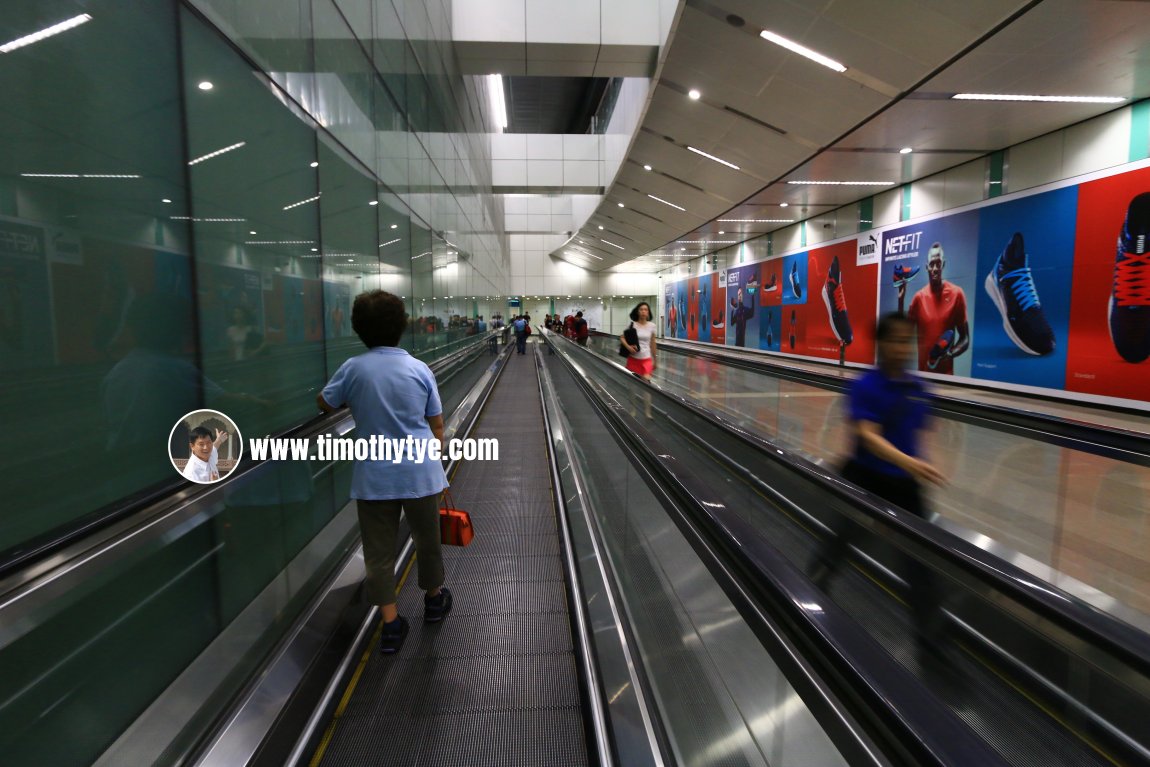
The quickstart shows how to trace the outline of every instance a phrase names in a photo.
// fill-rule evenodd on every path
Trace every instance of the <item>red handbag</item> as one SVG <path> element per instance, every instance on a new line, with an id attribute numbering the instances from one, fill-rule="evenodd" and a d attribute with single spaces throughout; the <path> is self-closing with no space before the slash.
<path id="1" fill-rule="evenodd" d="M 445 545 L 464 546 L 468 545 L 474 538 L 474 531 L 469 513 L 463 510 L 455 508 L 453 500 L 449 492 L 445 490 L 443 497 L 443 504 L 440 509 L 441 544 Z"/>

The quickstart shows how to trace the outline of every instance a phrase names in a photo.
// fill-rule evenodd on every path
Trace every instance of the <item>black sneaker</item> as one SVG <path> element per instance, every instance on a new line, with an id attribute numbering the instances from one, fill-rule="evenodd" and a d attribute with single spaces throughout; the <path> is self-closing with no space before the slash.
<path id="1" fill-rule="evenodd" d="M 985 279 L 985 289 L 1002 316 L 1004 329 L 1011 340 L 1017 347 L 1028 354 L 1038 356 L 1050 354 L 1054 351 L 1056 344 L 1053 332 L 1044 314 L 1035 286 L 1021 233 L 1015 232 Z"/>
<path id="2" fill-rule="evenodd" d="M 1143 193 L 1135 197 L 1129 204 L 1127 215 L 1117 242 L 1117 254 L 1109 312 L 1110 335 L 1116 351 L 1126 362 L 1139 363 L 1150 357 L 1150 193 Z"/>
<path id="3" fill-rule="evenodd" d="M 434 597 L 424 596 L 425 611 L 424 612 L 424 621 L 427 623 L 434 623 L 442 621 L 447 613 L 451 610 L 453 602 L 451 592 L 445 587 L 441 587 L 439 596 Z"/>
<path id="4" fill-rule="evenodd" d="M 384 623 L 381 632 L 379 646 L 382 654 L 395 654 L 400 650 L 409 631 L 408 621 L 402 616 L 398 616 L 395 622 Z"/>

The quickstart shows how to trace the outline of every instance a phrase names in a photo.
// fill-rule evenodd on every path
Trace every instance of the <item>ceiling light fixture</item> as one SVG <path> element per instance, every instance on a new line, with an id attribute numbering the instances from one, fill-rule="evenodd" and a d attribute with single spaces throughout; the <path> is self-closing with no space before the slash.
<path id="1" fill-rule="evenodd" d="M 412 257 L 412 260 L 414 260 L 424 256 L 431 255 L 433 254 L 429 251 L 417 255 Z"/>
<path id="2" fill-rule="evenodd" d="M 21 177 L 44 178 L 79 178 L 120 179 L 139 179 L 142 177 L 137 174 L 80 174 L 58 173 L 21 173 Z"/>
<path id="3" fill-rule="evenodd" d="M 685 208 L 650 194 L 646 195 L 652 199 L 662 203 L 669 206 L 685 212 Z"/>
<path id="4" fill-rule="evenodd" d="M 310 163 L 309 162 L 309 167 L 312 168 L 317 168 L 319 164 L 318 161 L 314 161 Z"/>
<path id="5" fill-rule="evenodd" d="M 718 222 L 729 223 L 793 223 L 793 219 L 719 219 Z"/>
<path id="6" fill-rule="evenodd" d="M 320 199 L 320 195 L 297 202 L 283 207 L 283 210 L 287 210 L 312 202 L 314 202 Z"/>
<path id="7" fill-rule="evenodd" d="M 778 205 L 780 206 L 778 207 L 785 208 L 789 206 L 789 203 L 785 202 L 783 202 Z"/>
<path id="8" fill-rule="evenodd" d="M 172 200 L 168 198 L 162 198 L 161 202 L 165 204 L 171 204 Z"/>
<path id="9" fill-rule="evenodd" d="M 604 227 L 601 225 L 599 225 L 598 228 L 600 230 L 604 230 Z"/>
<path id="10" fill-rule="evenodd" d="M 1101 103 L 1106 104 L 1123 102 L 1127 99 L 1123 97 L 1091 96 L 1056 96 L 1034 95 L 999 94 L 963 93 L 957 93 L 951 99 L 961 100 L 1010 101 L 1033 102 L 1068 103 Z"/>
<path id="11" fill-rule="evenodd" d="M 792 185 L 834 185 L 857 186 L 893 186 L 896 182 L 886 181 L 827 181 L 805 180 L 792 180 L 785 183 Z"/>
<path id="12" fill-rule="evenodd" d="M 764 39 L 840 73 L 845 72 L 847 68 L 841 63 L 789 39 L 764 29 L 759 35 Z"/>
<path id="13" fill-rule="evenodd" d="M 205 91 L 209 91 L 213 89 L 214 85 L 209 81 L 202 81 L 196 86 L 201 90 Z"/>
<path id="14" fill-rule="evenodd" d="M 35 43 L 78 26 L 91 20 L 91 16 L 85 13 L 68 19 L 41 30 L 16 39 L 0 46 L 0 53 L 8 53 L 12 51 Z"/>
<path id="15" fill-rule="evenodd" d="M 494 111 L 494 116 L 497 125 L 501 130 L 505 130 L 508 126 L 508 120 L 505 96 L 502 78 L 502 74 L 492 74 L 488 76 L 488 83 L 489 93 Z"/>
<path id="16" fill-rule="evenodd" d="M 909 147 L 904 147 L 899 150 L 899 153 L 905 155 L 905 154 L 909 154 L 913 152 L 913 148 Z"/>
<path id="17" fill-rule="evenodd" d="M 389 228 L 393 230 L 398 228 L 398 224 L 392 224 Z"/>
<path id="18" fill-rule="evenodd" d="M 652 171 L 652 166 L 650 165 L 645 164 L 643 167 L 645 171 Z"/>
<path id="19" fill-rule="evenodd" d="M 601 239 L 602 242 L 616 248 L 621 250 L 625 250 L 625 247 L 616 244 L 609 241 L 603 240 Z"/>
<path id="20" fill-rule="evenodd" d="M 368 205 L 371 206 L 376 206 L 378 205 L 378 201 L 374 200 L 370 201 L 369 201 Z"/>
<path id="21" fill-rule="evenodd" d="M 189 166 L 197 164 L 206 160 L 240 148 L 246 145 L 246 142 L 239 142 L 232 145 L 214 151 L 192 160 L 188 164 Z"/>
<path id="22" fill-rule="evenodd" d="M 691 89 L 688 93 L 689 98 L 692 100 L 699 100 L 701 96 L 701 92 L 696 89 Z"/>
<path id="23" fill-rule="evenodd" d="M 625 207 L 624 203 L 620 202 L 616 204 L 619 208 L 623 208 Z"/>
<path id="24" fill-rule="evenodd" d="M 692 152 L 736 170 L 742 170 L 739 166 L 717 157 L 691 146 L 687 146 L 687 149 Z"/>
<path id="25" fill-rule="evenodd" d="M 401 238 L 396 238 L 384 243 L 380 244 L 380 248 L 393 244 L 397 242 L 401 241 Z"/>

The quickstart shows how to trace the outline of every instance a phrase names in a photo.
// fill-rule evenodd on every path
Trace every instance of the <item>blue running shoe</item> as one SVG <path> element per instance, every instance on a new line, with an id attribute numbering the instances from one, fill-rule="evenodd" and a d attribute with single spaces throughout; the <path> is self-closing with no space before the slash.
<path id="1" fill-rule="evenodd" d="M 1056 345 L 1053 332 L 1045 316 L 1037 294 L 1024 246 L 1022 234 L 1016 232 L 1003 250 L 985 281 L 985 289 L 1002 316 L 1004 329 L 1015 345 L 1025 353 L 1037 356 L 1046 355 L 1054 351 Z"/>
<path id="2" fill-rule="evenodd" d="M 797 262 L 792 263 L 792 270 L 790 275 L 790 279 L 793 295 L 797 298 L 802 298 L 802 292 L 800 280 L 797 271 Z"/>
<path id="3" fill-rule="evenodd" d="M 1150 193 L 1143 193 L 1135 197 L 1129 205 L 1125 222 L 1118 238 L 1113 290 L 1109 306 L 1109 326 L 1111 338 L 1116 351 L 1126 362 L 1139 363 L 1150 357 Z"/>
<path id="4" fill-rule="evenodd" d="M 893 284 L 897 287 L 907 283 L 920 272 L 920 267 L 916 267 L 912 268 L 904 265 L 894 266 L 893 275 Z"/>
<path id="5" fill-rule="evenodd" d="M 930 370 L 935 370 L 943 359 L 948 357 L 957 340 L 957 335 L 956 331 L 952 329 L 944 332 L 930 350 L 927 363 Z"/>

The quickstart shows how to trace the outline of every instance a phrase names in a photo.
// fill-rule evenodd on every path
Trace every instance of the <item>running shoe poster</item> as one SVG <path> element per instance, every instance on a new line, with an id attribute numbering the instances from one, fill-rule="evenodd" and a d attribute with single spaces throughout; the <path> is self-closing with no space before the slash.
<path id="1" fill-rule="evenodd" d="M 796 328 L 803 336 L 804 346 L 796 352 L 837 361 L 845 348 L 845 361 L 867 364 L 873 363 L 875 357 L 874 332 L 877 299 L 875 286 L 878 264 L 857 265 L 857 243 L 852 240 L 810 250 L 807 259 L 807 274 L 809 279 L 810 299 L 805 305 L 790 308 L 796 315 Z"/>
<path id="2" fill-rule="evenodd" d="M 709 285 L 709 298 L 704 302 L 710 307 L 705 323 L 709 325 L 708 332 L 711 343 L 721 344 L 725 343 L 726 312 L 725 307 L 725 272 L 716 273 L 712 272 L 705 280 L 705 285 Z"/>
<path id="3" fill-rule="evenodd" d="M 699 278 L 692 277 L 687 280 L 687 336 L 687 340 L 700 341 L 698 322 L 700 310 L 699 309 Z"/>
<path id="4" fill-rule="evenodd" d="M 884 231 L 881 239 L 879 314 L 897 311 L 904 311 L 917 327 L 917 369 L 921 371 L 970 377 L 972 366 L 970 350 L 976 297 L 979 287 L 979 211 L 975 210 Z"/>
<path id="5" fill-rule="evenodd" d="M 673 298 L 675 310 L 674 313 L 675 323 L 674 336 L 679 339 L 687 339 L 688 315 L 688 301 L 687 296 L 688 284 L 688 280 L 684 280 L 675 284 L 675 294 Z"/>
<path id="6" fill-rule="evenodd" d="M 1150 401 L 1150 169 L 1145 168 L 1079 184 L 1073 284 L 1070 300 L 1070 330 L 1064 387 L 1069 391 Z"/>
<path id="7" fill-rule="evenodd" d="M 760 277 L 762 264 L 752 264 L 729 269 L 727 271 L 726 297 L 727 301 L 726 311 L 727 323 L 726 344 L 740 347 L 759 348 L 759 322 L 754 319 L 758 302 L 757 296 L 760 289 Z"/>
<path id="8" fill-rule="evenodd" d="M 972 362 L 975 378 L 1061 389 L 1065 369 L 1074 250 L 1074 225 L 1077 188 L 1068 187 L 979 208 L 978 284 L 967 300 L 974 299 Z"/>

